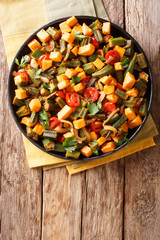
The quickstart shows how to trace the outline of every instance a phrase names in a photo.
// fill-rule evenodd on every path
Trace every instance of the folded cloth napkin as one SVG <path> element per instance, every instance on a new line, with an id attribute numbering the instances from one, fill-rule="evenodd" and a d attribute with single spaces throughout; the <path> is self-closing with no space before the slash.
<path id="1" fill-rule="evenodd" d="M 18 49 L 25 40 L 38 28 L 50 21 L 60 18 L 68 16 L 77 15 L 90 15 L 104 18 L 108 20 L 108 17 L 101 0 L 84 0 L 78 1 L 70 0 L 65 0 L 61 1 L 57 0 L 21 0 L 23 1 L 15 0 L 0 0 L 0 15 L 1 23 L 3 34 L 4 42 L 7 55 L 8 64 L 10 65 Z M 54 167 L 58 167 L 70 164 L 67 168 L 70 174 L 77 172 L 100 165 L 117 159 L 123 157 L 132 153 L 154 145 L 153 136 L 157 135 L 157 131 L 154 123 L 151 117 L 147 120 L 148 124 L 143 127 L 144 132 L 148 132 L 150 138 L 146 139 L 146 135 L 144 136 L 141 131 L 139 134 L 142 141 L 138 142 L 140 144 L 134 143 L 127 147 L 127 153 L 121 152 L 119 151 L 111 156 L 90 162 L 86 163 L 78 161 L 74 164 L 72 164 L 76 161 L 63 160 L 52 156 L 40 150 L 31 143 L 23 136 L 24 143 L 29 164 L 30 168 L 35 167 L 44 166 L 44 170 L 46 170 Z"/>

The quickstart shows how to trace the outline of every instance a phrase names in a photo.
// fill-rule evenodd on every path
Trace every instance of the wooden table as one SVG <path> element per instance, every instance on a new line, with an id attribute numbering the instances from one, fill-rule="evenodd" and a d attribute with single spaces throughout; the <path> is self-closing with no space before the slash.
<path id="1" fill-rule="evenodd" d="M 1 164 L 1 239 L 6 240 L 36 240 L 40 239 L 47 240 L 117 240 L 121 239 L 134 240 L 160 240 L 160 158 L 159 141 L 158 137 L 156 138 L 157 146 L 137 153 L 123 159 L 71 176 L 64 167 L 44 172 L 41 168 L 33 169 L 29 169 L 22 140 L 21 134 L 13 120 L 7 104 L 6 82 L 7 82 L 8 69 L 2 36 L 0 34 L 0 92 L 1 90 L 0 99 L 0 116 L 1 122 L 0 126 Z M 159 124 L 160 113 L 159 109 L 160 97 L 159 89 L 160 71 L 160 38 L 159 34 L 160 19 L 159 15 L 160 5 L 158 0 L 153 1 L 143 0 L 104 0 L 104 4 L 112 22 L 117 24 L 127 30 L 139 43 L 147 54 L 153 71 L 154 83 L 154 98 L 152 108 L 152 115 L 158 128 Z"/>

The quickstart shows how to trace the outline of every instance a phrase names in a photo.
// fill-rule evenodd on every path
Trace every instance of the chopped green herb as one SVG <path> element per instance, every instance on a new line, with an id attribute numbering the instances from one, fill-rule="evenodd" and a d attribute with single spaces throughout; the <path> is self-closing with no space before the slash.
<path id="1" fill-rule="evenodd" d="M 88 109 L 91 115 L 95 115 L 98 111 L 99 113 L 100 108 L 101 110 L 102 105 L 98 100 L 97 104 L 95 103 L 89 103 L 88 105 Z"/>
<path id="2" fill-rule="evenodd" d="M 90 97 L 85 101 L 89 102 L 91 99 L 91 97 Z"/>
<path id="3" fill-rule="evenodd" d="M 35 69 L 36 74 L 35 78 L 37 79 L 41 78 L 39 76 L 43 71 L 44 70 L 40 68 L 40 69 L 35 68 L 34 71 Z"/>
<path id="4" fill-rule="evenodd" d="M 49 43 L 42 43 L 42 46 L 45 46 Z"/>
<path id="5" fill-rule="evenodd" d="M 77 141 L 76 137 L 73 137 L 65 139 L 65 141 L 63 143 L 63 147 L 64 147 L 66 151 L 72 152 L 75 151 L 76 147 L 75 145 L 77 144 L 76 139 Z"/>
<path id="6" fill-rule="evenodd" d="M 121 145 L 125 142 L 128 142 L 129 144 L 130 141 L 126 136 L 125 134 L 124 137 L 118 140 L 118 144 L 116 141 L 115 144 L 116 146 L 120 146 Z"/>
<path id="7" fill-rule="evenodd" d="M 108 51 L 108 48 L 104 46 L 103 49 L 104 49 L 104 53 L 105 55 Z"/>
<path id="8" fill-rule="evenodd" d="M 70 85 L 74 83 L 79 83 L 81 79 L 81 77 L 77 76 L 73 76 L 71 81 Z"/>
<path id="9" fill-rule="evenodd" d="M 92 141 L 94 142 L 90 142 L 90 144 L 92 151 L 95 155 L 99 155 L 99 151 L 98 153 L 99 147 L 96 140 Z"/>
<path id="10" fill-rule="evenodd" d="M 41 123 L 44 129 L 49 129 L 49 123 L 48 114 L 43 108 L 43 110 L 39 112 L 40 123 Z"/>
<path id="11" fill-rule="evenodd" d="M 30 60 L 30 57 L 27 55 L 26 55 L 22 57 L 20 62 L 19 64 L 19 60 L 16 58 L 15 57 L 15 62 L 18 66 L 22 67 L 22 68 L 26 66 L 26 62 L 27 64 Z"/>
<path id="12" fill-rule="evenodd" d="M 122 62 L 121 63 L 122 68 L 127 68 L 129 64 L 129 60 L 127 59 L 126 59 Z"/>
<path id="13" fill-rule="evenodd" d="M 44 83 L 43 85 L 43 89 L 44 88 L 48 90 L 50 87 L 50 85 L 46 83 Z"/>
<path id="14" fill-rule="evenodd" d="M 107 61 L 106 60 L 103 56 L 99 55 L 98 54 L 98 58 L 103 61 Z"/>

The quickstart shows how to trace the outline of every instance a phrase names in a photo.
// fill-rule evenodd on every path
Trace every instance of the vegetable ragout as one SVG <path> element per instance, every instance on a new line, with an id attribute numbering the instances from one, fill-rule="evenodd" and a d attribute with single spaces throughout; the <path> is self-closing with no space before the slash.
<path id="1" fill-rule="evenodd" d="M 41 140 L 46 151 L 64 152 L 66 157 L 78 159 L 81 154 L 86 157 L 114 151 L 116 147 L 127 141 L 128 132 L 142 124 L 142 118 L 147 115 L 147 101 L 145 97 L 148 79 L 148 74 L 142 70 L 148 67 L 143 53 L 136 53 L 134 49 L 134 44 L 132 40 L 113 36 L 110 22 L 106 22 L 102 23 L 98 20 L 94 21 L 91 25 L 87 26 L 85 22 L 81 25 L 74 16 L 59 24 L 59 30 L 52 26 L 47 29 L 42 29 L 37 33 L 37 37 L 28 43 L 28 54 L 19 59 L 14 59 L 18 69 L 12 73 L 16 87 L 13 103 L 17 108 L 16 113 L 20 120 L 21 124 L 25 124 L 27 136 L 35 141 Z"/>

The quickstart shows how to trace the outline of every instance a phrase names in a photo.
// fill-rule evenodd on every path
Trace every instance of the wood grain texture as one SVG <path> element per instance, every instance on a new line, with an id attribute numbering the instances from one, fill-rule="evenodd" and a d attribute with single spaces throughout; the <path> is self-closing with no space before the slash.
<path id="1" fill-rule="evenodd" d="M 59 240 L 63 239 L 68 240 L 101 240 L 105 240 L 108 235 L 110 240 L 115 239 L 117 240 L 122 239 L 123 225 L 123 175 L 123 158 L 122 160 L 111 163 L 88 171 L 71 176 L 68 176 L 65 169 L 55 169 L 48 171 L 44 171 L 43 184 L 43 209 L 42 238 L 43 240 L 54 239 Z M 123 0 L 113 1 L 111 5 L 110 2 L 105 0 L 104 3 L 110 18 L 114 22 L 123 27 Z M 119 6 L 120 9 L 117 17 L 116 11 L 113 6 Z"/>
<path id="2" fill-rule="evenodd" d="M 158 146 L 151 149 L 147 149 L 131 156 L 127 157 L 125 161 L 125 205 L 124 228 L 124 239 L 134 239 L 139 240 L 143 239 L 150 240 L 160 240 L 160 173 L 160 163 L 159 136 L 156 139 Z M 159 129 L 160 110 L 159 109 L 160 95 L 159 91 L 160 61 L 160 17 L 159 13 L 160 9 L 160 1 L 125 0 L 125 8 L 126 30 L 137 40 L 144 50 L 151 64 L 154 81 L 154 97 L 152 107 L 152 115 Z"/>
<path id="3" fill-rule="evenodd" d="M 28 166 L 24 148 L 20 131 L 16 126 L 13 120 L 9 111 L 7 100 L 6 86 L 8 74 L 8 67 L 6 57 L 2 40 L 2 34 L 0 31 L 0 78 L 1 82 L 0 87 L 0 123 L 0 148 L 1 168 L 2 166 L 1 173 L 1 239 L 6 240 L 11 240 L 9 239 L 18 240 L 24 239 L 29 240 L 33 239 L 35 240 L 39 240 L 41 235 L 41 169 L 30 170 Z"/>

